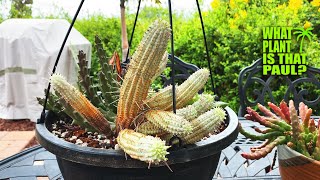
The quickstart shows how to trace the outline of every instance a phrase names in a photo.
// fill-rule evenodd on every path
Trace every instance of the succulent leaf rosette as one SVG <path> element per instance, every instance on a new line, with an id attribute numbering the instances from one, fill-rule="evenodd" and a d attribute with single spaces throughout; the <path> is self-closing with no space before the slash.
<path id="1" fill-rule="evenodd" d="M 296 151 L 308 157 L 316 160 L 320 160 L 320 126 L 316 126 L 315 120 L 311 118 L 312 109 L 310 108 L 302 102 L 299 103 L 299 111 L 296 110 L 293 100 L 289 100 L 289 106 L 284 100 L 277 106 L 269 101 L 268 105 L 272 111 L 260 104 L 258 104 L 258 109 L 265 115 L 261 115 L 256 111 L 249 107 L 247 109 L 248 114 L 244 115 L 246 119 L 254 121 L 266 127 L 265 129 L 260 129 L 256 127 L 253 129 L 260 134 L 253 134 L 244 130 L 239 123 L 240 133 L 253 140 L 259 140 L 266 141 L 260 146 L 251 148 L 251 153 L 241 153 L 242 156 L 247 159 L 259 159 L 265 156 L 272 151 L 273 148 L 278 145 L 286 145 Z"/>
<path id="2" fill-rule="evenodd" d="M 150 94 L 150 88 L 153 80 L 161 74 L 165 68 L 168 60 L 168 56 L 166 51 L 171 31 L 167 22 L 160 20 L 156 20 L 148 29 L 132 57 L 131 61 L 124 76 L 120 78 L 109 63 L 99 38 L 96 38 L 97 53 L 100 60 L 101 70 L 98 75 L 100 83 L 93 85 L 93 78 L 89 76 L 91 70 L 87 66 L 87 62 L 84 54 L 81 51 L 78 56 L 79 64 L 79 87 L 75 87 L 68 83 L 64 77 L 56 73 L 49 79 L 53 86 L 54 92 L 50 94 L 47 108 L 59 114 L 65 113 L 72 119 L 72 123 L 80 126 L 87 131 L 99 132 L 109 137 L 110 139 L 115 138 L 119 147 L 132 158 L 140 160 L 150 164 L 166 161 L 169 147 L 167 139 L 176 135 L 182 139 L 183 144 L 193 144 L 219 128 L 226 118 L 226 114 L 223 108 L 219 106 L 226 104 L 220 102 L 216 102 L 213 95 L 207 94 L 198 95 L 199 90 L 203 88 L 209 77 L 209 71 L 206 69 L 201 69 L 197 71 L 181 84 L 176 86 L 176 105 L 178 109 L 176 114 L 172 112 L 172 87 L 170 86 Z M 38 101 L 43 104 L 43 98 Z"/>

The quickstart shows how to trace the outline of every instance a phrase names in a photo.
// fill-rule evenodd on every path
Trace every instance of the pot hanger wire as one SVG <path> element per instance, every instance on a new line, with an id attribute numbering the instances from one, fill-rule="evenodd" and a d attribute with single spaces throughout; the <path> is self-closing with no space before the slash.
<path id="1" fill-rule="evenodd" d="M 53 68 L 51 75 L 53 75 L 55 72 L 59 61 L 63 50 L 65 46 L 67 40 L 69 36 L 73 26 L 77 18 L 80 11 L 85 0 L 81 0 L 81 1 L 73 19 L 69 27 L 65 37 L 61 46 L 57 57 L 54 65 Z M 46 92 L 45 99 L 41 116 L 37 123 L 44 123 L 45 117 L 45 111 L 48 99 L 51 86 L 51 84 L 49 81 L 48 86 Z"/>
<path id="2" fill-rule="evenodd" d="M 176 113 L 176 104 L 175 83 L 175 73 L 174 52 L 174 35 L 173 28 L 172 11 L 171 0 L 168 0 L 168 4 L 169 16 L 171 31 L 171 73 L 170 73 L 172 81 L 173 103 L 173 112 Z M 206 57 L 208 66 L 210 73 L 211 87 L 213 92 L 216 94 L 215 89 L 213 78 L 212 74 L 211 61 L 208 49 L 207 41 L 205 31 L 202 15 L 200 7 L 198 0 L 196 0 L 196 3 L 200 19 L 204 42 L 206 53 Z M 61 46 L 56 60 L 52 71 L 51 75 L 55 73 L 56 69 L 67 40 L 73 27 L 76 20 L 85 0 L 81 0 L 81 1 L 73 19 L 68 30 Z M 126 59 L 125 64 L 130 63 L 129 56 L 130 49 L 134 35 L 135 30 L 140 10 L 141 0 L 139 0 L 134 23 L 130 38 L 128 51 L 126 55 Z M 51 84 L 49 81 L 48 86 L 46 92 L 44 104 L 42 113 L 40 118 L 37 123 L 44 123 L 45 117 L 45 111 L 48 99 L 51 86 Z"/>
<path id="3" fill-rule="evenodd" d="M 171 73 L 170 73 L 172 81 L 171 84 L 172 84 L 173 102 L 173 112 L 176 113 L 176 109 L 175 84 L 175 76 L 174 51 L 174 38 L 172 14 L 172 5 L 171 0 L 168 0 L 168 7 L 170 24 L 171 32 L 171 59 L 170 57 L 171 63 Z M 201 24 L 202 31 L 206 55 L 207 64 L 210 72 L 211 90 L 216 94 L 217 94 L 214 83 L 213 77 L 213 73 L 211 65 L 211 60 L 208 48 L 207 41 L 204 24 L 201 11 L 200 5 L 198 0 L 196 0 L 197 9 L 198 11 Z M 136 26 L 140 10 L 141 0 L 139 0 L 134 23 L 129 43 L 129 46 L 128 51 L 126 57 L 126 61 L 123 63 L 127 64 L 130 62 L 129 58 L 129 54 Z"/>

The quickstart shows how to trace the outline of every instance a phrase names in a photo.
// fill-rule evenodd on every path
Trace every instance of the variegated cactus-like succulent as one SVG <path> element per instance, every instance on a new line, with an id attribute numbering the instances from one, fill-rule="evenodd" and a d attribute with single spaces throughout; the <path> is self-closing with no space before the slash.
<path id="1" fill-rule="evenodd" d="M 167 160 L 166 155 L 169 154 L 166 150 L 170 147 L 165 145 L 165 141 L 164 141 L 157 137 L 149 136 L 136 132 L 133 130 L 127 129 L 123 129 L 125 130 L 120 131 L 118 137 L 117 136 L 117 141 L 121 149 L 122 149 L 133 158 L 136 159 L 149 163 L 158 163 L 162 161 L 166 161 Z"/>
<path id="2" fill-rule="evenodd" d="M 256 140 L 262 140 L 266 142 L 263 145 L 256 147 L 251 148 L 251 152 L 242 154 L 243 157 L 249 159 L 259 159 L 265 156 L 272 151 L 272 149 L 278 145 L 282 145 L 283 144 L 287 145 L 296 151 L 308 157 L 312 158 L 316 160 L 320 160 L 320 126 L 316 127 L 314 119 L 310 118 L 313 110 L 301 102 L 299 105 L 299 115 L 296 109 L 292 100 L 289 100 L 289 107 L 286 102 L 282 101 L 279 106 L 277 106 L 269 101 L 268 105 L 274 112 L 274 113 L 261 104 L 258 104 L 258 109 L 265 115 L 263 116 L 261 115 L 253 109 L 249 107 L 247 109 L 248 114 L 245 115 L 246 119 L 250 120 L 255 121 L 266 127 L 265 129 L 254 128 L 254 130 L 260 134 L 253 134 L 246 131 L 240 126 L 240 132 L 245 136 L 251 139 Z"/>
<path id="3" fill-rule="evenodd" d="M 61 75 L 56 74 L 51 77 L 51 82 L 55 91 L 50 97 L 48 107 L 59 113 L 63 111 L 73 119 L 73 122 L 87 129 L 94 129 L 111 137 L 117 138 L 117 142 L 120 148 L 131 157 L 149 163 L 157 163 L 167 160 L 166 155 L 170 152 L 166 151 L 169 147 L 166 138 L 174 136 L 179 136 L 185 145 L 195 143 L 216 130 L 222 124 L 226 117 L 225 111 L 220 106 L 224 104 L 215 101 L 213 95 L 203 94 L 191 105 L 188 104 L 204 86 L 209 76 L 209 71 L 206 69 L 201 69 L 192 74 L 186 81 L 176 87 L 177 113 L 171 112 L 172 106 L 172 87 L 167 87 L 150 97 L 148 95 L 151 83 L 164 69 L 168 60 L 166 50 L 171 31 L 167 22 L 158 20 L 148 29 L 133 56 L 131 62 L 121 84 L 116 81 L 117 75 L 112 71 L 112 67 L 107 63 L 106 57 L 101 45 L 101 42 L 97 37 L 96 42 L 102 70 L 99 74 L 100 83 L 97 85 L 92 85 L 92 77 L 89 76 L 89 69 L 86 64 L 83 54 L 79 56 L 79 70 L 80 88 L 77 88 L 68 83 Z M 113 104 L 118 100 L 117 107 Z M 116 127 L 112 126 L 115 121 Z"/>
<path id="4" fill-rule="evenodd" d="M 189 78 L 176 88 L 176 106 L 177 108 L 181 108 L 185 106 L 204 86 L 208 79 L 210 74 L 208 70 L 206 69 L 200 69 L 191 75 Z M 172 87 L 170 86 L 157 93 L 150 98 L 145 100 L 145 106 L 146 106 L 151 109 L 170 110 L 172 109 Z"/>
<path id="5" fill-rule="evenodd" d="M 191 123 L 182 117 L 177 115 L 172 112 L 167 111 L 155 110 L 149 110 L 145 115 L 146 121 L 150 122 L 160 129 L 161 129 L 169 133 L 171 133 L 177 135 L 186 135 L 191 133 L 193 129 Z"/>

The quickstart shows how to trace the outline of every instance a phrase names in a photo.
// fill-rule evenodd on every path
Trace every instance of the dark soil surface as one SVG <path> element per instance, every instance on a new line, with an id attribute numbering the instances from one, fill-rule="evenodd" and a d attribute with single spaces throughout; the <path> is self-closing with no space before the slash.
<path id="1" fill-rule="evenodd" d="M 113 139 L 109 139 L 104 135 L 100 134 L 97 132 L 87 132 L 83 129 L 80 126 L 71 124 L 71 120 L 64 118 L 63 120 L 59 120 L 54 123 L 49 129 L 54 135 L 67 141 L 81 146 L 92 147 L 97 148 L 101 148 L 105 149 L 114 148 L 114 144 L 115 144 Z"/>

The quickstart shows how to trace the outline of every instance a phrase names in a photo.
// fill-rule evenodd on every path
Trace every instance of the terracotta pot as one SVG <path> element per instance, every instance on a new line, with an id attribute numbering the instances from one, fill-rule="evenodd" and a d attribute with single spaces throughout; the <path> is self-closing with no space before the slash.
<path id="1" fill-rule="evenodd" d="M 226 122 L 228 125 L 226 129 L 220 133 L 216 135 L 181 149 L 170 152 L 167 162 L 173 170 L 171 173 L 164 163 L 150 168 L 152 169 L 147 169 L 148 165 L 147 163 L 136 160 L 130 158 L 126 159 L 123 151 L 97 149 L 88 147 L 83 147 L 67 142 L 56 137 L 48 130 L 52 124 L 56 119 L 52 113 L 48 113 L 44 124 L 36 124 L 36 136 L 40 144 L 49 151 L 56 155 L 58 163 L 64 179 L 69 180 L 86 180 L 91 179 L 95 180 L 99 179 L 116 180 L 191 180 L 211 180 L 214 174 L 219 161 L 221 151 L 228 146 L 237 138 L 238 132 L 238 117 L 231 109 L 227 107 L 227 118 Z"/>
<path id="2" fill-rule="evenodd" d="M 283 180 L 296 180 L 294 179 L 301 180 L 319 180 L 320 178 L 320 161 L 315 160 L 307 157 L 292 149 L 285 145 L 281 145 L 277 147 L 278 151 L 278 156 L 280 173 Z"/>

